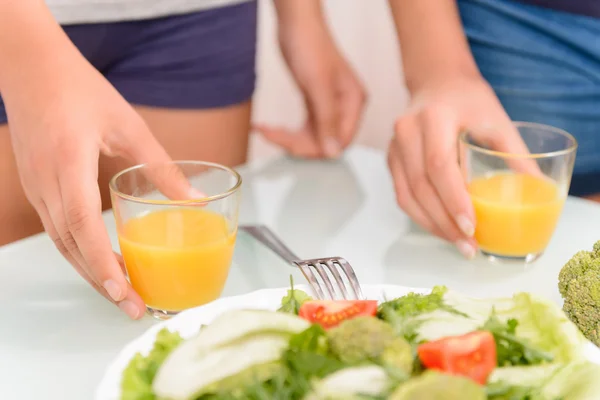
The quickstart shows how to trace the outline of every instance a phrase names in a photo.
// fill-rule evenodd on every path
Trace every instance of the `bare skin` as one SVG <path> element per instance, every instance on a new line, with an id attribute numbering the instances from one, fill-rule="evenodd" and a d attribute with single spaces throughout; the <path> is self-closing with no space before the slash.
<path id="1" fill-rule="evenodd" d="M 37 232 L 41 228 L 28 203 L 35 209 L 44 228 L 63 256 L 91 286 L 133 319 L 141 318 L 145 309 L 143 301 L 126 280 L 119 257 L 115 256 L 100 211 L 107 206 L 106 183 L 115 172 L 129 165 L 168 162 L 173 158 L 201 158 L 233 165 L 244 162 L 248 140 L 250 105 L 207 111 L 174 111 L 134 107 L 83 57 L 55 20 L 43 0 L 0 1 L 0 88 L 9 119 L 10 129 L 3 127 L 0 133 L 2 175 L 6 177 L 0 184 L 0 221 L 6 227 L 2 243 Z M 302 49 L 302 56 L 287 61 L 305 97 L 311 129 L 303 133 L 319 138 L 312 142 L 322 156 L 337 156 L 348 140 L 348 126 L 353 127 L 360 117 L 364 95 L 360 84 L 342 57 L 337 52 L 325 24 L 319 0 L 277 0 L 282 51 L 289 53 L 293 47 Z M 178 170 L 158 169 L 149 173 L 149 178 L 167 197 L 192 200 L 197 194 Z M 287 149 L 297 155 L 300 142 L 286 140 Z M 317 33 L 306 36 L 307 27 Z M 22 190 L 16 182 L 16 175 L 20 178 Z M 37 29 L 22 29 L 33 25 Z"/>
<path id="2" fill-rule="evenodd" d="M 135 107 L 157 139 L 173 159 L 191 159 L 211 161 L 230 166 L 240 165 L 246 161 L 250 124 L 251 102 L 225 108 L 206 110 L 173 110 L 145 107 Z M 43 226 L 37 213 L 26 198 L 20 180 L 11 144 L 8 125 L 0 125 L 0 205 L 0 246 L 43 231 Z M 99 184 L 103 209 L 109 209 L 111 205 L 108 183 L 112 176 L 119 171 L 132 165 L 131 161 L 118 157 L 112 158 L 102 155 L 99 164 Z"/>

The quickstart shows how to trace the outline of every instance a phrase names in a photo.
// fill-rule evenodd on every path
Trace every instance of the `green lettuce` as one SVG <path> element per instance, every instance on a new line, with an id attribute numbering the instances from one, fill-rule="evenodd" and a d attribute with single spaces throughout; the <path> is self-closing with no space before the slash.
<path id="1" fill-rule="evenodd" d="M 135 355 L 124 370 L 121 385 L 122 393 L 121 400 L 155 400 L 156 398 L 152 390 L 152 383 L 159 368 L 166 358 L 183 340 L 179 334 L 175 332 L 171 332 L 165 328 L 157 333 L 154 346 L 146 357 L 139 353 Z"/>
<path id="2" fill-rule="evenodd" d="M 476 299 L 464 296 L 448 290 L 443 296 L 442 303 L 444 307 L 437 307 L 431 311 L 408 317 L 419 322 L 416 326 L 416 333 L 420 340 L 432 341 L 444 337 L 462 335 L 473 331 L 480 330 L 489 322 L 491 316 L 495 316 L 496 323 L 510 326 L 514 336 L 541 352 L 550 354 L 555 362 L 566 363 L 583 359 L 584 355 L 582 350 L 586 340 L 581 333 L 556 304 L 547 300 L 541 299 L 529 293 L 518 293 L 512 297 L 492 299 Z"/>
<path id="3" fill-rule="evenodd" d="M 576 361 L 565 364 L 551 364 L 534 366 L 506 367 L 496 369 L 490 378 L 488 389 L 489 398 L 493 400 L 517 399 L 538 400 L 597 400 L 600 392 L 600 366 L 586 361 Z"/>

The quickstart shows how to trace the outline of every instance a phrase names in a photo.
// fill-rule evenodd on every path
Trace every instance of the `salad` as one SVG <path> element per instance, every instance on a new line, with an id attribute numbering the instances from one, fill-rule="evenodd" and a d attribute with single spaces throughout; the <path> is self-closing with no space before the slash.
<path id="1" fill-rule="evenodd" d="M 318 301 L 292 286 L 277 311 L 255 310 L 234 310 L 222 314 L 186 341 L 176 333 L 164 329 L 158 333 L 153 349 L 146 355 L 137 354 L 123 372 L 121 387 L 123 400 L 184 400 L 257 399 L 341 400 L 352 399 L 431 400 L 595 400 L 600 398 L 600 366 L 587 361 L 584 352 L 586 338 L 555 304 L 527 293 L 519 293 L 509 298 L 473 299 L 442 287 L 436 287 L 428 294 L 413 293 L 379 303 L 373 300 L 349 301 Z"/>

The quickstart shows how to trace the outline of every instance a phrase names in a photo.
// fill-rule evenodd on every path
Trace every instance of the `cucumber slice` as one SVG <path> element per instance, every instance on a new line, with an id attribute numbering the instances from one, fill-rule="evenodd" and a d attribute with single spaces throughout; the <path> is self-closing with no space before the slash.
<path id="1" fill-rule="evenodd" d="M 319 382 L 315 384 L 313 392 L 304 398 L 306 400 L 354 399 L 363 396 L 380 396 L 389 388 L 390 380 L 384 369 L 378 366 L 373 365 L 366 366 L 346 368 L 329 375 Z"/>
<path id="2" fill-rule="evenodd" d="M 235 310 L 223 314 L 201 330 L 196 336 L 185 341 L 170 354 L 159 369 L 153 383 L 153 390 L 157 396 L 175 400 L 192 398 L 207 387 L 255 365 L 278 360 L 282 352 L 287 346 L 291 335 L 301 332 L 311 326 L 308 322 L 294 315 L 262 310 Z"/>
<path id="3" fill-rule="evenodd" d="M 226 345 L 242 338 L 258 333 L 269 332 L 276 333 L 293 334 L 301 332 L 309 327 L 310 323 L 301 318 L 294 315 L 290 314 L 261 310 L 233 310 L 225 313 L 218 317 L 210 324 L 202 329 L 195 337 L 184 342 L 181 346 L 187 351 L 194 348 L 197 352 L 200 348 L 212 348 Z"/>
<path id="4" fill-rule="evenodd" d="M 172 400 L 193 400 L 212 387 L 217 386 L 219 382 L 225 379 L 234 380 L 236 374 L 245 373 L 253 366 L 258 366 L 278 360 L 284 350 L 288 345 L 289 337 L 279 334 L 264 334 L 250 337 L 234 344 L 200 354 L 193 355 L 188 353 L 189 357 L 178 359 L 173 362 L 168 359 L 160 369 L 153 383 L 153 390 L 156 397 Z"/>

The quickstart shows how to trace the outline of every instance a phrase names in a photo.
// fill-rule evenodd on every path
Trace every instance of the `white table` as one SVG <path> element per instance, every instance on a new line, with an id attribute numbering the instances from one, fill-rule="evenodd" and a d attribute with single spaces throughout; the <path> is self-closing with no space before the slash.
<path id="1" fill-rule="evenodd" d="M 353 264 L 363 283 L 390 283 L 421 287 L 444 284 L 472 295 L 507 295 L 519 290 L 533 291 L 560 301 L 556 286 L 558 270 L 577 250 L 590 248 L 600 235 L 600 206 L 578 199 L 569 199 L 555 235 L 545 255 L 535 264 L 528 267 L 490 264 L 482 258 L 469 262 L 461 258 L 452 247 L 426 235 L 414 227 L 396 205 L 384 157 L 379 151 L 355 147 L 339 162 L 307 162 L 279 159 L 255 163 L 241 169 L 244 180 L 241 223 L 261 223 L 269 225 L 301 257 L 344 256 Z M 133 339 L 155 322 L 149 318 L 136 322 L 130 321 L 87 286 L 59 255 L 46 235 L 39 235 L 0 249 L 0 399 L 46 399 L 79 400 L 90 399 L 106 365 L 127 342 Z M 297 282 L 303 281 L 300 275 L 259 244 L 240 233 L 231 273 L 224 295 L 238 294 L 264 287 L 285 287 L 292 272 Z M 106 213 L 105 220 L 116 248 L 115 228 L 111 213 Z"/>

